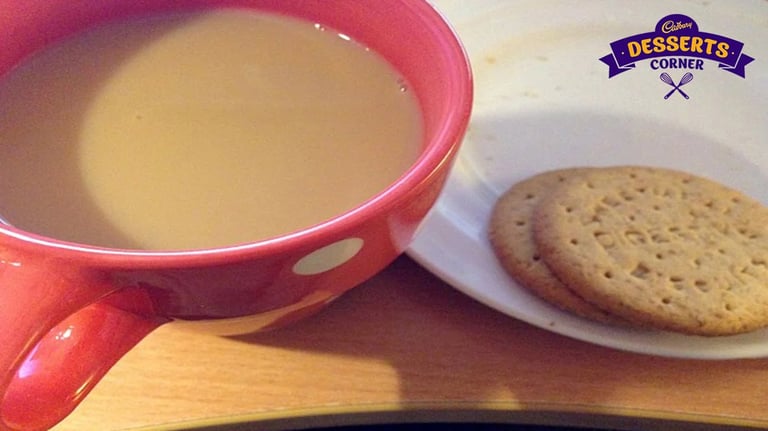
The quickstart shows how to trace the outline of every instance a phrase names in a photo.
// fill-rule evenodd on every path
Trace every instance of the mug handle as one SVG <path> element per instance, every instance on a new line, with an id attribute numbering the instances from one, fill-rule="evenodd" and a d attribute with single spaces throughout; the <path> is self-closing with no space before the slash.
<path id="1" fill-rule="evenodd" d="M 153 315 L 151 303 L 145 292 L 137 288 L 118 289 L 103 276 L 77 267 L 73 262 L 0 248 L 0 431 L 40 431 L 48 429 L 66 417 L 119 359 L 150 332 L 167 321 Z"/>

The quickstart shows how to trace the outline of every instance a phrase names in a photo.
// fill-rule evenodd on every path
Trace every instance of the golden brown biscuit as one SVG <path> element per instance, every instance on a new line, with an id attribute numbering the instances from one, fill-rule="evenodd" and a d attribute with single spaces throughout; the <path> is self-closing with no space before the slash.
<path id="1" fill-rule="evenodd" d="M 562 183 L 539 203 L 535 211 L 535 239 L 543 259 L 556 276 L 582 297 L 615 315 L 656 328 L 709 336 L 734 334 L 754 330 L 768 325 L 768 208 L 740 192 L 704 178 L 668 169 L 636 167 L 615 167 L 595 170 L 581 175 L 575 180 Z"/>

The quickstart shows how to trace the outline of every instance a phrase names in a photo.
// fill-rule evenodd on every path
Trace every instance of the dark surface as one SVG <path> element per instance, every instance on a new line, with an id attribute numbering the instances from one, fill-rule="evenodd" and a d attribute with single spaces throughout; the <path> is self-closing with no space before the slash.
<path id="1" fill-rule="evenodd" d="M 307 431 L 415 431 L 610 431 L 610 430 L 590 428 L 562 427 L 525 425 L 501 424 L 454 423 L 426 423 L 424 424 L 403 424 L 352 426 L 335 427 L 325 428 L 315 428 Z"/>

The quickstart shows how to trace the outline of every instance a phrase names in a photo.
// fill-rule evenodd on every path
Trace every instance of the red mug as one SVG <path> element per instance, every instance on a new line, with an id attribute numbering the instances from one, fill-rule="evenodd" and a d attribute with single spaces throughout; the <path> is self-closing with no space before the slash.
<path id="1" fill-rule="evenodd" d="M 442 188 L 469 122 L 472 100 L 472 79 L 468 59 L 455 33 L 435 9 L 422 0 L 110 0 L 82 3 L 65 0 L 0 0 L 0 75 L 30 53 L 54 41 L 107 20 L 195 7 L 246 7 L 307 19 L 341 31 L 381 54 L 405 76 L 420 102 L 425 131 L 422 153 L 409 170 L 384 191 L 355 208 L 325 222 L 285 236 L 237 246 L 203 250 L 160 252 L 98 248 L 42 237 L 0 223 L 0 430 L 46 430 L 67 416 L 116 361 L 156 327 L 173 321 L 226 335 L 279 327 L 314 313 L 347 290 L 376 274 L 405 250 Z"/>

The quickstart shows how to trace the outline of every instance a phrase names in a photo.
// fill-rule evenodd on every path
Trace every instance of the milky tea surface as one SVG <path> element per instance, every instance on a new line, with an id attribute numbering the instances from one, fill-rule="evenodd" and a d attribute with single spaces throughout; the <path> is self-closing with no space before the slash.
<path id="1" fill-rule="evenodd" d="M 416 160 L 421 147 L 422 125 L 417 102 L 393 68 L 373 52 L 320 25 L 272 15 L 235 10 L 212 11 L 156 16 L 112 23 L 65 40 L 30 57 L 0 79 L 0 215 L 16 227 L 55 238 L 100 246 L 146 250 L 208 248 L 263 239 L 313 225 L 358 205 L 388 187 Z"/>

